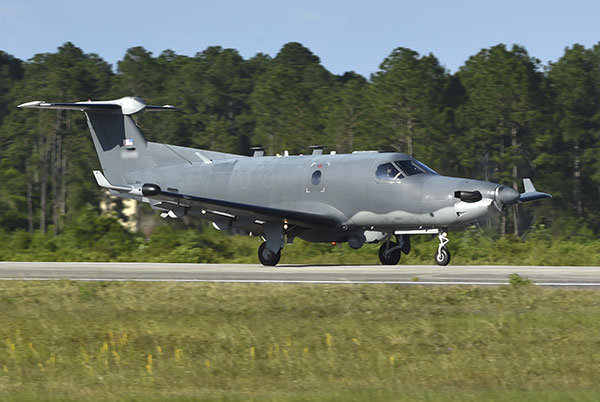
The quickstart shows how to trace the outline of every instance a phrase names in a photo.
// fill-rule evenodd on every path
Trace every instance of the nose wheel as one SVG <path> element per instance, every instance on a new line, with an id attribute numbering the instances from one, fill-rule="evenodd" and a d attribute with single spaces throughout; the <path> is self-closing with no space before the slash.
<path id="1" fill-rule="evenodd" d="M 442 266 L 446 266 L 449 264 L 451 257 L 449 250 L 446 246 L 449 241 L 448 235 L 446 231 L 441 231 L 438 236 L 440 243 L 436 251 L 435 256 L 435 260 L 436 264 Z"/>

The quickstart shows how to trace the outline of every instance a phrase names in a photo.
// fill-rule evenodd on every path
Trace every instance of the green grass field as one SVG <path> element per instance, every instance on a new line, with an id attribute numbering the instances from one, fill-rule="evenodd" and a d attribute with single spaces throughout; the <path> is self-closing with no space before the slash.
<path id="1" fill-rule="evenodd" d="M 276 285 L 164 283 L 97 283 L 62 281 L 38 282 L 5 281 L 0 284 L 0 400 L 255 400 L 280 401 L 341 400 L 511 401 L 516 400 L 592 401 L 600 399 L 600 294 L 594 291 L 539 288 L 525 285 L 487 288 L 360 285 Z"/>
<path id="2" fill-rule="evenodd" d="M 90 210 L 83 214 L 65 232 L 57 236 L 17 231 L 10 234 L 0 230 L 0 261 L 112 261 L 201 263 L 258 263 L 257 252 L 260 242 L 259 237 L 229 236 L 208 226 L 204 230 L 176 228 L 172 226 L 158 226 L 148 239 L 139 234 L 130 233 L 120 226 L 114 218 L 94 215 Z M 453 265 L 526 265 L 600 266 L 600 240 L 588 230 L 565 238 L 554 235 L 542 225 L 538 225 L 525 240 L 507 236 L 494 241 L 485 237 L 475 228 L 451 233 L 449 247 Z M 293 244 L 284 246 L 280 264 L 380 264 L 378 257 L 379 244 L 366 244 L 359 250 L 353 250 L 346 244 L 331 245 L 310 243 L 297 239 Z M 412 250 L 409 255 L 403 255 L 400 264 L 434 264 L 434 257 L 438 244 L 437 236 L 412 236 Z"/>

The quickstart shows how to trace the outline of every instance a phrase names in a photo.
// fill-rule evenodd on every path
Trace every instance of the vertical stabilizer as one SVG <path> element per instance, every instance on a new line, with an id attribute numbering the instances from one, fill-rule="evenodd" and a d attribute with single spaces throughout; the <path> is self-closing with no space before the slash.
<path id="1" fill-rule="evenodd" d="M 93 141 L 104 175 L 109 182 L 118 185 L 126 185 L 130 184 L 129 174 L 166 164 L 183 163 L 189 162 L 172 150 L 162 144 L 148 143 L 130 115 L 143 111 L 170 111 L 178 109 L 170 105 L 158 106 L 147 105 L 138 97 L 126 97 L 117 100 L 107 101 L 93 101 L 69 103 L 47 103 L 43 101 L 30 102 L 19 105 L 19 107 L 26 108 L 72 110 L 80 110 L 86 113 L 88 124 Z"/>
<path id="2" fill-rule="evenodd" d="M 148 151 L 147 141 L 131 117 L 120 113 L 97 111 L 86 111 L 87 121 L 100 163 L 105 176 L 110 183 L 128 184 L 127 173 L 134 172 L 154 167 L 154 163 Z"/>

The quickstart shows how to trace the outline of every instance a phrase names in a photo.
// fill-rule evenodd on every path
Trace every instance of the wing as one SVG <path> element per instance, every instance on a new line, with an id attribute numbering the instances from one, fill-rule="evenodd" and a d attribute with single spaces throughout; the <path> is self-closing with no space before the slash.
<path id="1" fill-rule="evenodd" d="M 334 227 L 338 225 L 338 221 L 333 217 L 324 215 L 300 211 L 282 209 L 216 199 L 202 197 L 161 190 L 157 195 L 150 196 L 154 199 L 163 200 L 169 202 L 177 201 L 190 202 L 208 212 L 220 215 L 246 216 L 250 215 L 256 220 L 268 222 L 279 221 L 292 224 L 311 229 L 329 227 Z"/>

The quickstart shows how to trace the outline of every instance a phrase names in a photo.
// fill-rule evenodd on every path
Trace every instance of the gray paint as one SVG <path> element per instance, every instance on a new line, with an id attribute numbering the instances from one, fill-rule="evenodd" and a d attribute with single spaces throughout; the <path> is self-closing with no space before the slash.
<path id="1" fill-rule="evenodd" d="M 460 227 L 517 202 L 548 198 L 549 194 L 537 192 L 530 182 L 525 182 L 526 192 L 521 195 L 511 188 L 488 182 L 442 176 L 432 173 L 408 175 L 407 169 L 403 169 L 406 177 L 396 180 L 376 178 L 378 166 L 395 161 L 415 161 L 402 153 L 365 153 L 329 155 L 318 152 L 305 156 L 249 157 L 157 143 L 147 141 L 129 114 L 145 111 L 176 110 L 173 106 L 147 106 L 138 98 L 123 98 L 115 101 L 49 104 L 44 102 L 29 102 L 19 107 L 57 109 L 78 109 L 86 112 L 90 131 L 106 181 L 96 174 L 99 184 L 110 189 L 112 194 L 149 203 L 167 216 L 178 217 L 190 213 L 215 222 L 219 229 L 235 232 L 248 232 L 265 236 L 267 249 L 277 253 L 283 245 L 282 233 L 290 243 L 297 236 L 313 242 L 349 241 L 358 246 L 368 239 L 376 241 L 386 235 L 401 234 L 403 230 L 418 233 L 431 228 L 445 233 L 450 228 Z M 145 193 L 142 188 L 146 183 L 161 187 L 158 192 Z M 472 193 L 477 200 L 463 198 L 458 192 Z M 439 254 L 448 240 L 440 236 Z M 319 180 L 312 179 L 315 173 L 320 176 Z M 399 238 L 399 247 L 404 238 Z"/>

